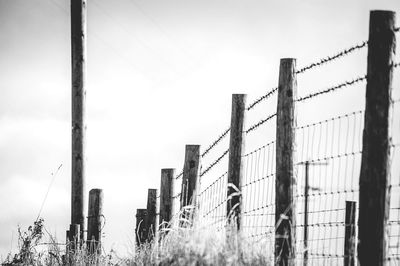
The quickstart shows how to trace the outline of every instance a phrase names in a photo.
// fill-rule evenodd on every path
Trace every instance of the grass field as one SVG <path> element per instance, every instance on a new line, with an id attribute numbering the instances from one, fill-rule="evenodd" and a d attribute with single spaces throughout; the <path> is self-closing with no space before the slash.
<path id="1" fill-rule="evenodd" d="M 9 255 L 2 265 L 98 265 L 270 265 L 270 259 L 273 254 L 266 252 L 265 247 L 262 242 L 255 243 L 249 242 L 238 234 L 234 227 L 227 227 L 226 232 L 230 237 L 226 239 L 226 234 L 209 228 L 194 226 L 172 227 L 164 227 L 152 242 L 143 244 L 137 248 L 135 253 L 128 257 L 122 258 L 117 256 L 115 252 L 95 254 L 90 254 L 85 247 L 78 248 L 75 252 L 66 253 L 64 246 L 60 246 L 54 238 L 50 237 L 51 242 L 44 245 L 42 239 L 44 235 L 44 223 L 43 219 L 39 219 L 26 231 L 19 230 L 19 252 L 14 255 Z"/>

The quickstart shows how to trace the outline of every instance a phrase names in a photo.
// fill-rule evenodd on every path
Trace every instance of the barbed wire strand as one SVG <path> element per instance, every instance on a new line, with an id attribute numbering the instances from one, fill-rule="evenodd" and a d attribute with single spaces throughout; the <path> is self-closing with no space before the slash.
<path id="1" fill-rule="evenodd" d="M 220 141 L 226 137 L 230 130 L 230 128 L 229 128 L 223 132 L 216 140 L 212 142 L 209 146 L 201 155 L 201 157 L 203 157 L 209 153 Z"/>
<path id="2" fill-rule="evenodd" d="M 365 76 L 359 77 L 349 81 L 346 81 L 338 85 L 328 88 L 324 90 L 318 91 L 296 99 L 296 102 L 301 102 L 305 100 L 313 98 L 317 96 L 325 94 L 336 91 L 337 90 L 342 88 L 351 86 L 367 79 L 367 78 L 366 74 Z"/>
<path id="3" fill-rule="evenodd" d="M 323 58 L 314 63 L 312 63 L 304 67 L 303 67 L 296 71 L 296 74 L 301 74 L 305 72 L 318 66 L 320 66 L 334 60 L 344 56 L 348 55 L 353 52 L 361 49 L 365 47 L 368 43 L 368 41 L 364 41 L 360 44 L 357 44 L 351 47 L 341 51 L 332 56 L 328 56 L 325 58 Z"/>
<path id="4" fill-rule="evenodd" d="M 246 108 L 247 112 L 248 111 L 252 109 L 261 102 L 267 99 L 272 96 L 276 91 L 277 93 L 278 88 L 276 87 L 275 87 L 265 94 L 257 99 Z"/>

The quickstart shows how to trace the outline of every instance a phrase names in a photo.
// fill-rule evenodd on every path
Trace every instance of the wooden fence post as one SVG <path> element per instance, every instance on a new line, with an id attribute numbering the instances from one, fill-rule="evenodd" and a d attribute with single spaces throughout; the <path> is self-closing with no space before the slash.
<path id="1" fill-rule="evenodd" d="M 345 218 L 345 228 L 344 251 L 344 266 L 355 266 L 355 259 L 356 239 L 356 225 L 355 221 L 356 217 L 356 202 L 354 201 L 346 201 Z"/>
<path id="2" fill-rule="evenodd" d="M 358 256 L 360 265 L 383 265 L 386 257 L 388 241 L 387 236 L 387 225 L 390 201 L 390 191 L 388 187 L 390 183 L 390 169 L 389 156 L 390 150 L 389 127 L 389 109 L 392 84 L 392 68 L 395 50 L 395 12 L 387 11 L 371 11 L 369 29 L 367 78 L 365 115 L 363 137 L 363 146 L 361 168 L 359 184 L 360 188 L 359 199 L 359 229 Z"/>
<path id="3" fill-rule="evenodd" d="M 241 192 L 241 188 L 243 176 L 243 157 L 245 150 L 245 120 L 246 102 L 247 94 L 233 94 L 232 97 L 231 118 L 230 135 L 228 171 L 227 208 L 227 217 L 229 223 L 236 222 L 237 230 L 240 230 L 241 199 L 242 197 Z"/>
<path id="4" fill-rule="evenodd" d="M 65 249 L 66 257 L 68 257 L 68 255 L 70 252 L 70 231 L 68 230 L 66 230 L 66 247 Z"/>
<path id="5" fill-rule="evenodd" d="M 80 226 L 79 224 L 72 224 L 70 225 L 69 236 L 70 250 L 73 251 L 74 251 L 80 247 L 81 241 L 80 237 L 81 233 Z"/>
<path id="6" fill-rule="evenodd" d="M 84 203 L 85 195 L 85 133 L 86 129 L 85 120 L 85 92 L 86 42 L 86 0 L 73 0 L 71 3 L 71 40 L 72 72 L 72 112 L 71 116 L 72 120 L 72 145 L 71 150 L 72 154 L 71 187 L 71 224 L 80 224 L 80 238 L 84 240 L 85 222 L 85 207 Z"/>
<path id="7" fill-rule="evenodd" d="M 159 223 L 159 224 L 165 227 L 164 224 L 170 222 L 172 218 L 173 213 L 172 212 L 172 207 L 173 201 L 172 203 L 174 192 L 174 183 L 175 169 L 162 169 L 161 172 L 160 198 Z"/>
<path id="8" fill-rule="evenodd" d="M 196 192 L 198 187 L 200 168 L 200 145 L 186 145 L 185 150 L 185 157 L 183 173 L 182 179 L 181 198 L 181 208 L 192 205 L 194 208 L 190 213 L 190 217 L 193 217 L 197 205 L 196 198 Z"/>
<path id="9" fill-rule="evenodd" d="M 103 191 L 100 189 L 92 189 L 89 193 L 88 221 L 87 241 L 87 245 L 90 253 L 98 252 L 99 254 L 101 251 L 101 240 L 102 222 L 101 222 L 103 215 Z"/>
<path id="10" fill-rule="evenodd" d="M 138 248 L 139 246 L 147 241 L 147 231 L 145 223 L 146 223 L 147 209 L 137 209 L 136 216 L 136 228 L 135 230 L 136 244 Z"/>
<path id="11" fill-rule="evenodd" d="M 296 118 L 295 105 L 294 101 L 297 95 L 296 66 L 296 59 L 286 58 L 280 61 L 277 114 L 276 151 L 276 194 L 275 219 L 276 223 L 275 238 L 275 261 L 277 265 L 294 265 L 295 247 L 295 230 L 296 226 L 295 211 L 295 202 L 294 198 L 296 190 L 295 188 L 296 182 L 294 173 L 295 139 Z"/>
<path id="12" fill-rule="evenodd" d="M 156 233 L 156 213 L 157 193 L 157 189 L 148 189 L 147 208 L 147 213 L 145 221 L 145 225 L 147 229 L 147 234 L 146 239 L 147 237 L 148 242 L 152 241 Z"/>

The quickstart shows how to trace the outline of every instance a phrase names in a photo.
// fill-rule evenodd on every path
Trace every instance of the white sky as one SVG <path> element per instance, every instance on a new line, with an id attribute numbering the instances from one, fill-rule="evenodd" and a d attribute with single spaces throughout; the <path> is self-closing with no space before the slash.
<path id="1" fill-rule="evenodd" d="M 281 57 L 296 57 L 299 67 L 367 39 L 369 10 L 376 9 L 400 10 L 400 1 L 347 1 L 343 0 L 329 1 L 314 0 L 290 1 L 224 1 L 107 0 L 88 0 L 87 127 L 87 189 L 103 188 L 105 193 L 106 237 L 106 249 L 113 247 L 124 253 L 134 239 L 135 209 L 145 207 L 148 188 L 159 188 L 160 168 L 182 168 L 185 144 L 200 144 L 206 146 L 229 126 L 231 93 L 247 93 L 249 102 L 277 85 L 279 61 Z M 42 213 L 46 227 L 63 243 L 70 216 L 70 57 L 69 0 L 0 0 L 0 129 L 0 254 L 5 255 L 12 247 L 15 252 L 17 224 L 25 228 L 35 220 L 53 172 L 59 165 L 64 164 L 52 187 Z M 366 72 L 364 64 L 350 61 L 348 65 L 334 69 L 344 78 L 337 78 L 329 73 L 317 80 L 312 80 L 313 89 L 329 86 Z M 363 105 L 362 100 L 347 98 L 343 102 Z M 298 95 L 304 95 L 309 91 L 299 87 Z"/>

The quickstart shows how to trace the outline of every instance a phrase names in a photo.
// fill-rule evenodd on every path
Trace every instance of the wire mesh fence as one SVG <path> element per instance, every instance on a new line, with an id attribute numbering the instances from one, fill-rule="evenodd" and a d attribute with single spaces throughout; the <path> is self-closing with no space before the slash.
<path id="1" fill-rule="evenodd" d="M 339 79 L 344 80 L 336 85 L 319 86 L 323 89 L 303 89 L 314 84 L 316 77 L 309 77 L 315 71 L 321 71 L 322 67 L 354 55 L 363 62 L 356 64 L 365 68 L 365 54 L 368 40 L 329 56 L 318 60 L 297 70 L 300 96 L 294 99 L 297 110 L 297 124 L 294 129 L 295 137 L 294 183 L 296 187 L 294 199 L 296 221 L 293 225 L 295 233 L 295 252 L 292 257 L 296 262 L 311 265 L 343 265 L 345 259 L 358 254 L 356 250 L 349 251 L 352 255 L 347 254 L 345 249 L 346 235 L 349 231 L 356 237 L 357 232 L 345 218 L 352 212 L 358 213 L 359 184 L 363 150 L 363 136 L 365 117 L 365 102 L 367 75 L 360 75 L 354 78 L 353 72 L 349 73 L 340 72 L 344 77 L 336 77 L 335 72 L 331 75 L 333 80 Z M 262 96 L 250 103 L 246 109 L 246 150 L 241 157 L 243 168 L 239 190 L 241 195 L 240 230 L 242 236 L 252 242 L 262 241 L 274 262 L 275 232 L 277 220 L 276 207 L 276 130 L 277 118 L 276 107 L 278 88 L 274 86 Z M 201 155 L 201 169 L 198 176 L 199 180 L 196 190 L 196 222 L 200 225 L 223 233 L 227 223 L 228 179 L 229 143 L 230 129 L 227 129 L 208 146 Z M 387 228 L 388 250 L 385 260 L 390 265 L 398 265 L 400 261 L 400 162 L 399 153 L 400 139 L 400 99 L 400 70 L 399 63 L 393 63 L 393 85 L 390 109 L 390 161 L 388 165 L 390 180 L 388 187 L 390 194 L 390 205 Z M 181 207 L 181 189 L 186 187 L 182 182 L 183 171 L 174 178 L 173 215 L 178 218 Z M 346 201 L 354 204 L 356 210 L 346 210 Z M 358 228 L 357 218 L 353 217 Z"/>

